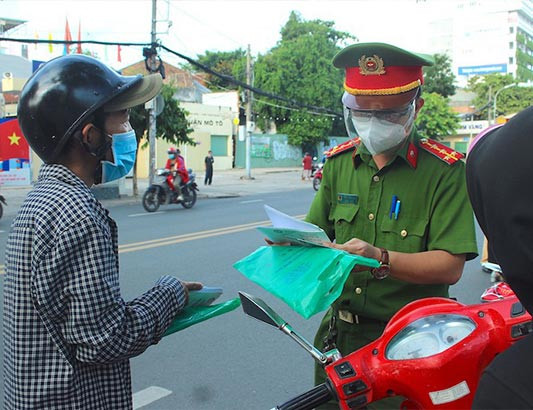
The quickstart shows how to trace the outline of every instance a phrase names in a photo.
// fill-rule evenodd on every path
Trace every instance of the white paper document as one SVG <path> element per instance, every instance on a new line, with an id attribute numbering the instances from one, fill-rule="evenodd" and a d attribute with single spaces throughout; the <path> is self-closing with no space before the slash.
<path id="1" fill-rule="evenodd" d="M 263 206 L 273 226 L 271 227 L 257 227 L 258 230 L 264 234 L 267 238 L 273 242 L 280 243 L 288 242 L 295 245 L 310 246 L 325 246 L 323 242 L 330 242 L 330 240 L 324 231 L 319 227 L 313 224 L 294 218 L 267 205 Z"/>

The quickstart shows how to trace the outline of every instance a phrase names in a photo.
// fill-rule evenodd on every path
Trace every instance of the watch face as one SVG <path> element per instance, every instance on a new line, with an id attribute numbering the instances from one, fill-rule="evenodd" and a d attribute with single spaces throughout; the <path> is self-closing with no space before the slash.
<path id="1" fill-rule="evenodd" d="M 390 269 L 389 265 L 383 265 L 378 268 L 374 269 L 372 272 L 373 277 L 380 280 L 386 278 L 388 275 L 389 277 Z"/>

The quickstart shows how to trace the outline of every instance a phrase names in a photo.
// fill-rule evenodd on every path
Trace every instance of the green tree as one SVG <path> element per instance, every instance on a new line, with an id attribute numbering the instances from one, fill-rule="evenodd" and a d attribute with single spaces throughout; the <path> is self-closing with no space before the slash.
<path id="1" fill-rule="evenodd" d="M 455 78 L 451 66 L 451 60 L 449 56 L 445 54 L 433 54 L 434 64 L 433 66 L 424 66 L 424 91 L 430 93 L 438 93 L 444 97 L 448 97 L 455 94 L 456 87 L 454 86 Z"/>
<path id="2" fill-rule="evenodd" d="M 419 132 L 425 137 L 439 140 L 446 136 L 456 134 L 459 123 L 459 118 L 448 105 L 448 99 L 437 93 L 424 93 L 423 97 L 425 101 L 424 105 L 418 114 L 416 121 L 416 125 Z"/>
<path id="3" fill-rule="evenodd" d="M 194 140 L 188 136 L 193 130 L 190 128 L 186 117 L 188 112 L 179 107 L 179 102 L 173 98 L 176 90 L 176 88 L 171 85 L 164 84 L 161 91 L 161 96 L 163 97 L 164 105 L 163 111 L 156 118 L 156 138 L 160 138 L 174 145 L 189 144 L 194 144 Z M 130 114 L 130 122 L 136 134 L 138 145 L 146 133 L 148 125 L 148 111 L 141 105 L 131 109 Z M 138 195 L 137 180 L 137 161 L 134 165 L 133 184 L 133 189 L 134 195 Z"/>
<path id="4" fill-rule="evenodd" d="M 216 52 L 206 51 L 204 55 L 199 55 L 197 61 L 215 71 L 225 75 L 233 77 L 241 81 L 245 81 L 246 69 L 246 52 L 240 48 L 236 50 L 225 52 Z M 237 89 L 238 86 L 210 73 L 206 72 L 205 77 L 210 89 L 215 90 Z M 198 70 L 195 66 L 192 70 Z"/>
<path id="5" fill-rule="evenodd" d="M 511 74 L 502 74 L 496 73 L 482 76 L 474 76 L 469 80 L 467 90 L 474 92 L 476 96 L 473 102 L 475 106 L 480 111 L 480 118 L 485 119 L 493 119 L 494 100 L 497 92 L 496 108 L 497 108 L 496 116 L 505 115 L 516 113 L 530 106 L 533 101 L 533 88 L 516 87 L 502 88 L 517 82 Z"/>
<path id="6" fill-rule="evenodd" d="M 297 12 L 292 12 L 287 23 L 281 30 L 281 40 L 267 54 L 259 56 L 254 66 L 255 86 L 270 93 L 281 95 L 291 100 L 318 107 L 324 107 L 342 113 L 341 97 L 344 72 L 332 66 L 332 58 L 341 49 L 340 44 L 348 40 L 354 40 L 353 35 L 335 30 L 333 22 L 317 20 L 304 21 Z M 342 118 L 333 118 L 320 112 L 302 108 L 295 109 L 293 105 L 276 100 L 271 102 L 262 96 L 255 96 L 259 101 L 254 102 L 254 109 L 257 115 L 256 121 L 263 129 L 268 128 L 269 121 L 274 121 L 279 132 L 286 133 L 290 144 L 300 146 L 304 144 L 313 144 L 322 140 L 335 131 L 345 133 Z"/>

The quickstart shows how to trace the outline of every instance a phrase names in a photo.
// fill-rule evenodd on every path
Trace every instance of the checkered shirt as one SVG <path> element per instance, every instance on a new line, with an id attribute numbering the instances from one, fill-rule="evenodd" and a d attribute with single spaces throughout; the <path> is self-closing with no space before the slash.
<path id="1" fill-rule="evenodd" d="M 116 224 L 93 195 L 85 183 L 64 166 L 51 164 L 42 166 L 37 184 L 29 194 L 12 225 L 6 249 L 4 295 L 4 377 L 5 409 L 93 409 L 104 410 L 131 409 L 132 397 L 129 358 L 140 354 L 149 346 L 158 342 L 175 315 L 182 309 L 185 303 L 185 292 L 181 283 L 175 278 L 163 276 L 151 290 L 127 303 L 120 297 L 117 236 Z"/>

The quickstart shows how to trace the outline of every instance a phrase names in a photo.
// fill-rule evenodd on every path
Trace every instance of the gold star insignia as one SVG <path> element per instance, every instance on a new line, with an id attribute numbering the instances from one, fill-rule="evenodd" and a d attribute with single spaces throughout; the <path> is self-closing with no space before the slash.
<path id="1" fill-rule="evenodd" d="M 19 141 L 21 137 L 16 135 L 15 131 L 14 133 L 13 131 L 13 135 L 7 137 L 10 139 L 10 145 L 19 145 Z"/>

